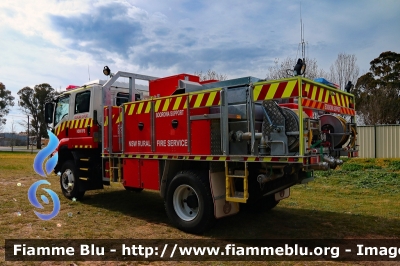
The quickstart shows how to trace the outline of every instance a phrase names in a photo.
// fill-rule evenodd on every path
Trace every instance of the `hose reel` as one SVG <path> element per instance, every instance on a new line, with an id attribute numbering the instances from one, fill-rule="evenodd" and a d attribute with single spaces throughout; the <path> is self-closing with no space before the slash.
<path id="1" fill-rule="evenodd" d="M 327 140 L 332 144 L 333 148 L 340 148 L 344 145 L 348 146 L 354 149 L 355 143 L 356 129 L 352 125 L 348 131 L 347 127 L 347 123 L 345 119 L 339 116 L 329 114 L 325 114 L 320 116 L 321 126 L 321 130 L 329 132 L 327 135 Z"/>
<path id="2" fill-rule="evenodd" d="M 289 108 L 285 107 L 280 107 L 276 102 L 272 101 L 264 101 L 263 104 L 264 113 L 263 130 L 263 135 L 265 139 L 271 139 L 271 133 L 277 130 L 277 128 L 283 128 L 287 136 L 287 144 L 289 152 L 294 152 L 298 151 L 299 143 L 299 127 L 300 123 L 299 119 L 298 110 L 293 110 Z M 304 118 L 309 116 L 303 112 Z M 267 147 L 270 147 L 269 143 L 267 141 Z"/>

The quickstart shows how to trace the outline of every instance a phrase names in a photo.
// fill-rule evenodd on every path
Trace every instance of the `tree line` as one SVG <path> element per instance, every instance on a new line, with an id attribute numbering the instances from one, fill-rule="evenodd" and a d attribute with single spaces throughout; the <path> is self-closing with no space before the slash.
<path id="1" fill-rule="evenodd" d="M 48 127 L 44 119 L 44 111 L 45 103 L 52 100 L 58 93 L 47 83 L 43 83 L 32 87 L 25 87 L 21 89 L 17 93 L 19 97 L 18 105 L 24 114 L 30 117 L 29 136 L 36 136 L 36 147 L 40 149 L 41 147 L 41 137 L 48 137 L 47 132 Z M 0 82 L 0 128 L 6 124 L 5 116 L 9 113 L 10 107 L 14 106 L 15 97 L 11 95 L 11 91 L 6 89 L 5 85 Z M 24 126 L 28 129 L 27 120 Z"/>
<path id="2" fill-rule="evenodd" d="M 335 61 L 331 66 L 328 72 L 319 67 L 316 59 L 306 58 L 306 77 L 312 79 L 323 77 L 334 83 L 339 85 L 339 89 L 344 90 L 346 84 L 350 81 L 355 85 L 351 92 L 355 95 L 357 114 L 366 125 L 381 124 L 400 124 L 400 54 L 390 51 L 382 53 L 376 58 L 371 61 L 369 71 L 359 77 L 359 69 L 355 55 L 349 55 L 344 53 L 340 53 Z M 37 141 L 36 146 L 40 149 L 41 143 L 41 137 L 47 137 L 47 131 L 48 127 L 44 120 L 44 107 L 46 102 L 52 100 L 58 93 L 47 83 L 43 83 L 32 87 L 24 87 L 18 91 L 19 100 L 18 104 L 24 114 L 30 116 L 30 135 L 35 136 Z M 290 76 L 290 72 L 296 63 L 296 59 L 287 58 L 282 61 L 278 59 L 274 59 L 274 65 L 268 68 L 266 76 L 267 79 L 280 79 Z M 15 98 L 2 82 L 0 82 L 0 131 L 6 123 L 6 117 L 14 103 Z M 202 80 L 214 79 L 219 80 L 225 80 L 227 76 L 211 70 L 205 73 L 201 72 L 194 73 Z"/>

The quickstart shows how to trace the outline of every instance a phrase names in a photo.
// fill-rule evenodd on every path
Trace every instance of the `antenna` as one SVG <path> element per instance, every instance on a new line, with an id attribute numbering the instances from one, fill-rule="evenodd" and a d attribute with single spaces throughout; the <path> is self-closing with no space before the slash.
<path id="1" fill-rule="evenodd" d="M 305 57 L 306 44 L 304 40 L 304 25 L 302 21 L 301 2 L 300 0 L 300 22 L 301 38 L 301 42 L 300 42 L 297 50 L 296 57 L 297 62 L 295 66 L 294 65 L 294 70 L 288 69 L 286 71 L 287 75 L 291 75 L 290 71 L 291 72 L 293 73 L 293 76 L 303 76 L 305 77 L 306 66 Z M 300 49 L 300 43 L 301 45 L 302 55 L 302 59 L 300 58 L 297 59 L 298 53 Z"/>
<path id="2" fill-rule="evenodd" d="M 88 72 L 89 82 L 90 80 L 90 75 L 89 64 L 88 66 Z"/>
<path id="3" fill-rule="evenodd" d="M 300 20 L 301 34 L 301 38 L 302 56 L 303 63 L 302 70 L 302 74 L 305 74 L 306 67 L 305 56 L 306 58 L 305 52 L 306 48 L 306 44 L 304 40 L 304 25 L 302 21 L 301 3 L 301 0 L 300 2 Z"/>
<path id="4" fill-rule="evenodd" d="M 302 53 L 303 61 L 304 63 L 305 57 L 305 50 L 304 33 L 304 25 L 302 21 L 301 3 L 301 2 L 300 0 L 300 21 L 301 33 L 301 37 Z"/>

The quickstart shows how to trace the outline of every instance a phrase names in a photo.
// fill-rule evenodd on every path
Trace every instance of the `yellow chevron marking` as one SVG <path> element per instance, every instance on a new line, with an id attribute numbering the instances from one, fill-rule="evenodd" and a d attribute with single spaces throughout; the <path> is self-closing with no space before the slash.
<path id="1" fill-rule="evenodd" d="M 204 93 L 200 94 L 197 94 L 197 97 L 195 102 L 194 105 L 195 108 L 200 106 L 203 98 L 204 97 Z"/>
<path id="2" fill-rule="evenodd" d="M 160 105 L 162 100 L 157 100 L 155 106 L 155 112 L 158 112 Z"/>
<path id="3" fill-rule="evenodd" d="M 346 104 L 347 107 L 349 107 L 349 97 L 347 96 L 345 96 Z"/>
<path id="4" fill-rule="evenodd" d="M 135 105 L 136 104 L 131 104 L 130 107 L 128 115 L 132 115 Z"/>
<path id="5" fill-rule="evenodd" d="M 227 160 L 226 159 L 226 156 L 221 156 L 221 158 L 220 156 L 218 160 L 223 161 Z"/>
<path id="6" fill-rule="evenodd" d="M 330 92 L 331 91 L 327 90 L 324 101 L 325 102 L 327 103 L 330 96 Z"/>
<path id="7" fill-rule="evenodd" d="M 126 113 L 128 106 L 128 105 L 124 105 L 124 110 Z"/>
<path id="8" fill-rule="evenodd" d="M 308 97 L 308 93 L 310 89 L 311 85 L 312 84 L 306 83 L 305 89 L 307 97 Z"/>
<path id="9" fill-rule="evenodd" d="M 213 156 L 207 156 L 206 159 L 208 161 L 212 160 L 213 158 Z"/>
<path id="10" fill-rule="evenodd" d="M 182 97 L 177 97 L 175 101 L 175 103 L 173 107 L 173 110 L 178 110 L 181 102 L 182 101 Z"/>
<path id="11" fill-rule="evenodd" d="M 315 100 L 316 98 L 316 93 L 318 89 L 318 86 L 315 86 L 314 84 L 312 93 L 311 98 L 311 99 Z"/>
<path id="12" fill-rule="evenodd" d="M 168 111 L 168 108 L 170 103 L 170 99 L 165 99 L 164 104 L 162 111 Z"/>
<path id="13" fill-rule="evenodd" d="M 83 128 L 85 120 L 86 119 L 81 119 L 80 123 L 79 128 Z"/>
<path id="14" fill-rule="evenodd" d="M 151 109 L 151 103 L 152 102 L 148 101 L 146 106 L 145 113 L 149 113 Z"/>
<path id="15" fill-rule="evenodd" d="M 347 106 L 345 103 L 344 97 L 345 99 L 345 97 L 342 93 L 341 96 L 341 100 L 342 106 L 348 107 Z"/>
<path id="16" fill-rule="evenodd" d="M 104 124 L 104 127 L 108 126 L 108 116 L 106 116 Z"/>
<path id="17" fill-rule="evenodd" d="M 273 99 L 279 85 L 279 83 L 272 83 L 270 87 L 265 98 L 265 100 L 268 100 Z"/>
<path id="18" fill-rule="evenodd" d="M 336 93 L 336 101 L 338 106 L 341 106 L 340 98 L 340 94 L 338 93 Z"/>
<path id="19" fill-rule="evenodd" d="M 144 103 L 142 101 L 139 105 L 137 110 L 137 114 L 141 114 L 142 112 L 143 107 Z"/>
<path id="20" fill-rule="evenodd" d="M 331 96 L 332 101 L 333 105 L 336 105 L 336 99 L 334 94 L 333 96 Z"/>
<path id="21" fill-rule="evenodd" d="M 293 91 L 295 88 L 296 82 L 298 81 L 289 81 L 287 85 L 286 86 L 281 98 L 289 98 L 293 92 Z M 296 88 L 297 90 L 297 87 Z"/>
<path id="22" fill-rule="evenodd" d="M 168 157 L 169 156 L 166 155 L 162 156 L 162 159 L 167 159 Z"/>
<path id="23" fill-rule="evenodd" d="M 196 156 L 195 155 L 194 160 L 200 160 L 201 158 L 201 156 Z"/>
<path id="24" fill-rule="evenodd" d="M 256 101 L 258 98 L 261 91 L 263 85 L 258 85 L 257 87 L 256 85 L 253 91 L 253 101 Z"/>
<path id="25" fill-rule="evenodd" d="M 147 159 L 149 158 L 149 155 L 145 155 L 144 158 Z"/>
<path id="26" fill-rule="evenodd" d="M 119 113 L 118 118 L 116 122 L 116 124 L 123 122 L 122 121 L 122 113 L 123 112 Z"/>
<path id="27" fill-rule="evenodd" d="M 249 161 L 255 161 L 257 159 L 254 157 L 250 157 L 246 160 Z"/>
<path id="28" fill-rule="evenodd" d="M 215 92 L 211 92 L 209 95 L 209 97 L 206 103 L 206 106 L 212 106 L 212 105 L 217 93 L 217 91 L 213 91 Z"/>
<path id="29" fill-rule="evenodd" d="M 263 161 L 267 161 L 267 162 L 272 160 L 272 158 L 263 158 L 262 162 Z"/>
<path id="30" fill-rule="evenodd" d="M 86 120 L 85 127 L 88 127 L 92 119 L 88 118 Z"/>
<path id="31" fill-rule="evenodd" d="M 321 102 L 322 100 L 323 94 L 325 91 L 325 89 L 324 88 L 320 88 L 320 92 L 317 100 Z"/>

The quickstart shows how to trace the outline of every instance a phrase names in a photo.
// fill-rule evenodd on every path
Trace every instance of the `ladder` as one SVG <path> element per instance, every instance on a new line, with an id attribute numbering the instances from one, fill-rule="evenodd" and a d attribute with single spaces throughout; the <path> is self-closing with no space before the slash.
<path id="1" fill-rule="evenodd" d="M 89 162 L 90 158 L 79 158 L 79 179 L 82 180 L 86 181 L 90 178 L 88 176 L 89 174 Z"/>
<path id="2" fill-rule="evenodd" d="M 117 158 L 117 166 L 114 166 L 114 158 L 109 157 L 109 170 L 108 168 L 109 173 L 110 185 L 112 181 L 113 182 L 121 182 L 122 171 L 121 170 L 121 165 L 120 158 Z M 117 181 L 114 181 L 114 173 L 113 169 L 118 169 L 117 176 Z"/>
<path id="3" fill-rule="evenodd" d="M 244 164 L 244 175 L 239 175 L 229 174 L 229 166 L 227 161 L 225 161 L 225 166 L 226 188 L 226 201 L 244 203 L 246 203 L 248 198 L 248 173 L 247 162 L 243 162 Z M 239 191 L 236 191 L 235 186 L 234 179 L 237 178 L 243 179 L 243 192 Z"/>

